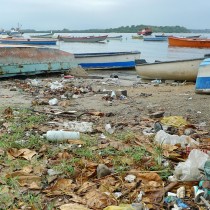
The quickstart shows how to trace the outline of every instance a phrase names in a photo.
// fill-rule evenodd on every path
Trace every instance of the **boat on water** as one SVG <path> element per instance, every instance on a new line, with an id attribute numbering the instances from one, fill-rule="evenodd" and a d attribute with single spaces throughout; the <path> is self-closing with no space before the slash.
<path id="1" fill-rule="evenodd" d="M 145 37 L 142 35 L 132 35 L 132 39 L 141 39 L 141 40 Z"/>
<path id="2" fill-rule="evenodd" d="M 0 40 L 2 38 L 6 38 L 10 37 L 6 31 L 1 31 L 0 34 Z"/>
<path id="3" fill-rule="evenodd" d="M 0 78 L 17 76 L 22 75 L 33 75 L 47 73 L 63 72 L 68 71 L 73 68 L 78 67 L 78 65 L 75 59 L 73 54 L 56 49 L 50 48 L 38 47 L 26 46 L 22 45 L 16 46 L 12 45 L 8 46 L 2 45 L 0 48 Z"/>
<path id="4" fill-rule="evenodd" d="M 195 81 L 198 73 L 198 69 L 201 62 L 203 61 L 204 57 L 203 58 L 189 59 L 182 60 L 166 61 L 162 62 L 158 61 L 159 62 L 150 63 L 136 64 L 136 71 L 139 76 L 143 79 L 147 79 L 154 80 L 152 79 L 164 80 L 191 81 Z"/>
<path id="5" fill-rule="evenodd" d="M 169 46 L 182 47 L 200 48 L 210 48 L 210 39 L 204 38 L 205 39 L 199 38 L 189 38 L 177 37 L 171 36 L 167 38 L 169 39 L 168 40 Z"/>
<path id="6" fill-rule="evenodd" d="M 75 56 L 75 58 L 78 64 L 85 69 L 89 70 L 94 69 L 122 69 L 135 68 L 135 61 L 139 59 L 140 59 L 140 54 L 142 54 L 138 51 L 129 51 L 127 52 L 114 52 L 94 53 L 78 53 L 74 54 Z"/>
<path id="7" fill-rule="evenodd" d="M 103 35 L 105 36 L 88 36 L 82 37 L 66 36 L 59 36 L 59 40 L 66 42 L 86 42 L 90 43 L 99 42 L 105 41 L 107 39 L 108 35 Z"/>
<path id="8" fill-rule="evenodd" d="M 23 32 L 21 32 L 19 27 L 17 28 L 11 28 L 10 32 L 8 33 L 9 37 L 11 37 L 22 38 L 23 36 Z"/>
<path id="9" fill-rule="evenodd" d="M 153 34 L 152 33 L 152 29 L 147 27 L 143 29 L 140 31 L 136 33 L 139 35 L 144 35 L 145 36 Z"/>
<path id="10" fill-rule="evenodd" d="M 163 37 L 168 38 L 168 35 L 165 35 L 164 33 L 162 34 L 155 34 L 155 37 Z"/>
<path id="11" fill-rule="evenodd" d="M 120 40 L 120 42 L 123 38 L 123 36 L 121 35 L 117 36 L 107 36 L 106 40 Z"/>
<path id="12" fill-rule="evenodd" d="M 198 70 L 198 74 L 196 80 L 195 92 L 197 93 L 210 94 L 210 58 L 207 58 L 205 59 L 201 62 Z"/>
<path id="13" fill-rule="evenodd" d="M 32 38 L 53 38 L 54 34 L 55 33 L 48 33 L 46 34 L 32 35 L 29 36 Z"/>
<path id="14" fill-rule="evenodd" d="M 143 39 L 145 41 L 166 41 L 169 39 L 167 37 L 159 36 L 144 36 Z"/>
<path id="15" fill-rule="evenodd" d="M 2 38 L 1 40 L 0 38 L 0 43 L 3 44 L 13 44 L 17 45 L 21 44 L 26 45 L 56 45 L 57 39 L 49 39 L 33 38 L 29 39 L 28 37 L 28 39 L 24 38 Z"/>

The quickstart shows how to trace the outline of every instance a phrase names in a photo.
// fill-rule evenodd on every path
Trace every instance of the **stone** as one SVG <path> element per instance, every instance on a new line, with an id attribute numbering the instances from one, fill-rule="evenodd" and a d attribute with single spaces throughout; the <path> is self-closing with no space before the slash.
<path id="1" fill-rule="evenodd" d="M 102 178 L 103 177 L 111 174 L 111 170 L 104 164 L 99 164 L 97 168 L 97 178 Z"/>

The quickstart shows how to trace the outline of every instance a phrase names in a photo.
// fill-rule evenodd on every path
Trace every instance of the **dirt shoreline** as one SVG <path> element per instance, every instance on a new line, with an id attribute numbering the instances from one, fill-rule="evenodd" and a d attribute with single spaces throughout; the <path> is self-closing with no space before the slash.
<path id="1" fill-rule="evenodd" d="M 94 91 L 85 94 L 81 94 L 78 98 L 69 100 L 70 105 L 63 108 L 66 110 L 94 110 L 102 112 L 114 112 L 122 117 L 131 119 L 137 115 L 146 116 L 151 112 L 164 111 L 166 116 L 175 115 L 183 116 L 188 119 L 197 124 L 205 122 L 208 128 L 210 121 L 210 102 L 209 95 L 195 94 L 195 83 L 174 83 L 170 84 L 162 83 L 158 85 L 155 85 L 150 82 L 146 83 L 142 83 L 133 70 L 129 76 L 128 76 L 127 72 L 120 72 L 116 73 L 120 78 L 110 78 L 111 71 L 110 73 L 109 71 L 99 75 L 105 77 L 102 79 L 76 79 L 70 80 L 77 86 L 90 86 Z M 0 86 L 1 90 L 0 97 L 0 107 L 3 108 L 8 106 L 15 107 L 21 107 L 30 108 L 34 99 L 37 98 L 45 100 L 49 99 L 47 95 L 33 93 L 34 91 L 28 91 L 30 84 L 27 88 L 20 84 L 22 83 L 29 84 L 32 79 L 23 80 L 13 79 L 2 80 Z M 112 100 L 110 103 L 102 98 L 105 94 L 104 90 L 127 90 L 127 98 L 122 100 L 116 99 Z M 59 75 L 55 75 L 48 77 L 35 77 L 44 84 L 54 81 L 60 82 L 65 79 Z M 100 74 L 93 72 L 88 75 L 97 76 Z M 54 107 L 61 108 L 61 107 L 54 106 Z"/>

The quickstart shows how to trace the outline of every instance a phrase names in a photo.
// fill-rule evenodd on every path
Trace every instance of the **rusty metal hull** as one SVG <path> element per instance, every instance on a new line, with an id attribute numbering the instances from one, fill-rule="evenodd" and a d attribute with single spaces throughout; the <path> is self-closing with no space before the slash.
<path id="1" fill-rule="evenodd" d="M 0 78 L 13 76 L 24 75 L 33 75 L 45 73 L 64 72 L 69 70 L 78 66 L 73 54 L 56 49 L 50 48 L 28 47 L 22 47 L 18 46 L 14 47 L 0 47 Z"/>

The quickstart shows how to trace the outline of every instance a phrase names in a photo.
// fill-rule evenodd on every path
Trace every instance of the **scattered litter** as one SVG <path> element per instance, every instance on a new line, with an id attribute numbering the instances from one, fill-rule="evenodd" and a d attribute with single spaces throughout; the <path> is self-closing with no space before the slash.
<path id="1" fill-rule="evenodd" d="M 131 183 L 131 182 L 135 182 L 133 181 L 137 178 L 136 177 L 135 175 L 128 175 L 125 177 L 125 181 L 127 181 Z"/>
<path id="2" fill-rule="evenodd" d="M 113 128 L 112 129 L 111 124 L 107 124 L 105 125 L 105 129 L 109 134 L 113 134 L 115 132 L 115 128 Z"/>
<path id="3" fill-rule="evenodd" d="M 75 121 L 71 121 L 67 122 L 64 122 L 63 125 L 65 129 L 79 132 L 84 132 L 82 133 L 88 132 L 92 132 L 93 130 L 93 123 L 91 122 L 87 122 L 81 121 L 83 122 Z"/>
<path id="4" fill-rule="evenodd" d="M 175 167 L 174 176 L 178 179 L 176 180 L 187 181 L 196 181 L 201 179 L 202 177 L 202 175 L 199 169 L 204 169 L 204 165 L 207 160 L 208 160 L 209 157 L 210 156 L 205 153 L 197 149 L 193 149 L 190 153 L 187 160 L 185 162 L 181 162 Z"/>
<path id="5" fill-rule="evenodd" d="M 58 104 L 58 99 L 56 98 L 52 98 L 54 99 L 49 100 L 49 105 L 54 106 Z"/>
<path id="6" fill-rule="evenodd" d="M 52 131 L 47 131 L 47 133 L 42 136 L 46 137 L 47 140 L 52 141 L 62 141 L 70 139 L 80 139 L 80 134 L 79 132 L 67 131 L 59 130 L 61 131 L 50 130 Z"/>

